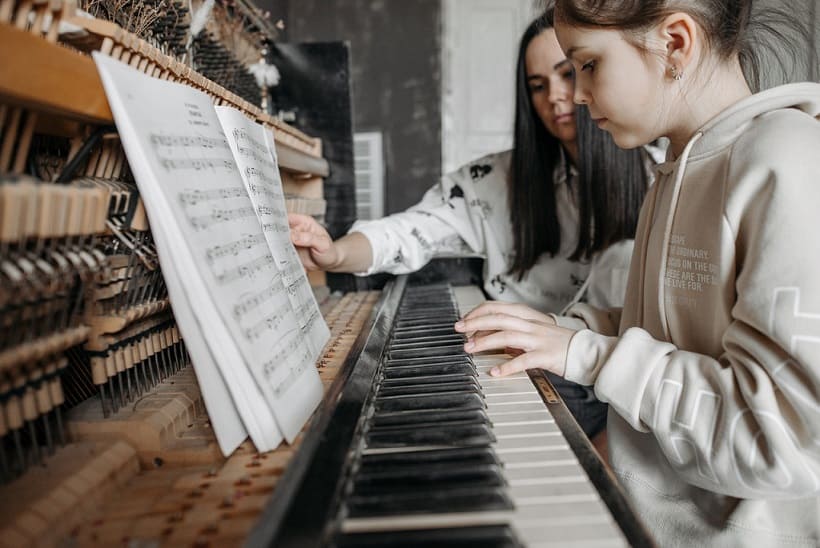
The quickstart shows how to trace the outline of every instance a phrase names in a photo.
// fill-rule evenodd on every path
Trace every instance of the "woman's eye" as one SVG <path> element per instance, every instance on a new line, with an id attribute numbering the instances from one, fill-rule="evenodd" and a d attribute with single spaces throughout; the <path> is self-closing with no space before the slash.
<path id="1" fill-rule="evenodd" d="M 589 61 L 585 63 L 584 63 L 581 68 L 582 71 L 590 70 L 590 71 L 594 69 L 595 63 L 594 61 Z"/>
<path id="2" fill-rule="evenodd" d="M 560 76 L 565 79 L 570 79 L 574 78 L 574 70 L 570 70 L 572 69 L 566 71 Z"/>
<path id="3" fill-rule="evenodd" d="M 530 92 L 538 92 L 546 88 L 545 87 L 545 86 L 541 84 L 531 84 L 529 90 L 530 88 Z"/>

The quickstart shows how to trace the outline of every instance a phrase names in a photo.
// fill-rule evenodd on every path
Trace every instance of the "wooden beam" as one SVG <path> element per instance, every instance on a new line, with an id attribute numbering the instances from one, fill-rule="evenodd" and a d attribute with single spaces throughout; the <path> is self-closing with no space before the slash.
<path id="1" fill-rule="evenodd" d="M 113 124 L 113 119 L 97 69 L 91 57 L 48 42 L 40 37 L 20 30 L 10 25 L 0 23 L 0 51 L 4 52 L 3 60 L 0 64 L 0 102 L 50 114 L 73 121 L 97 124 Z M 279 135 L 276 131 L 274 136 L 281 168 L 292 173 L 326 176 L 330 173 L 327 160 L 302 151 L 285 141 L 293 135 Z"/>
<path id="2" fill-rule="evenodd" d="M 91 58 L 63 47 L 56 46 L 37 36 L 20 30 L 6 24 L 0 24 L 0 51 L 5 52 L 0 67 L 0 101 L 78 121 L 100 124 L 113 124 L 113 118 L 95 64 Z"/>

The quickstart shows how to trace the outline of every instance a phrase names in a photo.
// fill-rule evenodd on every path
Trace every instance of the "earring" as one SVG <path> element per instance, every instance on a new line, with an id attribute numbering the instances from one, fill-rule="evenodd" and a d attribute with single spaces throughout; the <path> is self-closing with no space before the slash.
<path id="1" fill-rule="evenodd" d="M 679 81 L 681 80 L 683 76 L 683 72 L 682 71 L 678 72 L 677 66 L 673 65 L 670 68 L 670 73 L 672 77 L 675 81 Z"/>

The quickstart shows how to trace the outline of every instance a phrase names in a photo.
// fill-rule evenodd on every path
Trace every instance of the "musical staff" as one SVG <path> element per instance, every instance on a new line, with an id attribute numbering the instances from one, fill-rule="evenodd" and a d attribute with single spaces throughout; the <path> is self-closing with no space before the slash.
<path id="1" fill-rule="evenodd" d="M 218 260 L 229 256 L 236 257 L 242 250 L 251 249 L 252 247 L 267 243 L 263 234 L 257 234 L 255 235 L 246 235 L 241 239 L 225 244 L 214 246 L 206 250 L 206 255 L 208 262 L 212 264 Z"/>
<path id="2" fill-rule="evenodd" d="M 234 317 L 238 320 L 262 305 L 280 294 L 281 280 L 278 272 L 270 282 L 268 287 L 262 291 L 241 299 L 234 305 L 233 312 Z"/>
<path id="3" fill-rule="evenodd" d="M 263 232 L 268 233 L 288 234 L 289 230 L 288 225 L 282 222 L 272 222 L 270 223 L 263 223 L 262 228 Z"/>
<path id="4" fill-rule="evenodd" d="M 210 228 L 217 224 L 239 220 L 245 218 L 256 217 L 256 210 L 252 207 L 240 207 L 242 208 L 228 209 L 218 208 L 214 209 L 209 213 L 205 215 L 193 216 L 188 217 L 190 225 L 196 230 L 202 230 Z"/>
<path id="5" fill-rule="evenodd" d="M 244 336 L 250 341 L 256 341 L 265 333 L 275 332 L 278 328 L 286 319 L 286 314 L 278 312 L 276 312 L 255 323 L 252 327 L 244 329 L 243 332 Z"/>
<path id="6" fill-rule="evenodd" d="M 216 138 L 197 135 L 187 135 L 169 134 L 167 135 L 152 133 L 149 138 L 151 143 L 156 150 L 159 147 L 175 147 L 202 149 L 219 149 L 230 150 L 227 140 L 223 138 Z"/>
<path id="7" fill-rule="evenodd" d="M 160 158 L 160 163 L 167 171 L 184 170 L 191 170 L 198 171 L 209 170 L 214 171 L 218 170 L 229 171 L 235 170 L 235 164 L 231 161 L 227 159 L 211 158 L 188 158 L 184 159 L 174 158 Z"/>
<path id="8" fill-rule="evenodd" d="M 216 275 L 217 282 L 221 285 L 229 284 L 244 279 L 254 279 L 259 272 L 266 269 L 274 266 L 274 259 L 268 252 L 266 254 L 246 263 L 227 269 Z"/>
<path id="9" fill-rule="evenodd" d="M 242 187 L 229 187 L 209 190 L 186 190 L 178 194 L 178 200 L 184 206 L 194 206 L 204 202 L 215 200 L 222 200 L 245 197 L 246 193 Z"/>

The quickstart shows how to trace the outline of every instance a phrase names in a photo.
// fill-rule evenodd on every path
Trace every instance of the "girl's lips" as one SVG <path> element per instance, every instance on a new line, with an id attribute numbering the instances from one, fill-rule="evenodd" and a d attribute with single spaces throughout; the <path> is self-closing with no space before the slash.
<path id="1" fill-rule="evenodd" d="M 554 120 L 556 124 L 565 123 L 566 123 L 572 120 L 573 116 L 573 114 L 569 113 L 567 114 L 562 114 L 555 117 Z"/>
<path id="2" fill-rule="evenodd" d="M 600 127 L 606 122 L 609 121 L 607 120 L 609 119 L 601 117 L 603 118 L 596 118 L 592 120 Z"/>

